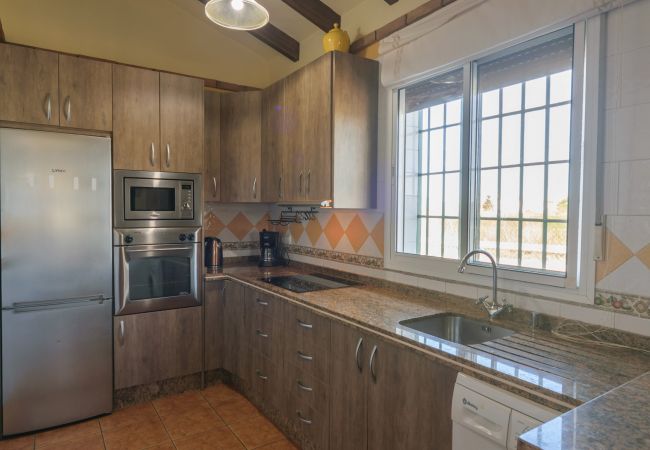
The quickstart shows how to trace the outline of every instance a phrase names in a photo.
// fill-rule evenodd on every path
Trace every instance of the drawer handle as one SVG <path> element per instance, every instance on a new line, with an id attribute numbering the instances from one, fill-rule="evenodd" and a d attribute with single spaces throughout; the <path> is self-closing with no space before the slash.
<path id="1" fill-rule="evenodd" d="M 124 320 L 120 320 L 119 327 L 119 342 L 122 347 L 124 345 L 125 337 L 125 324 Z"/>
<path id="2" fill-rule="evenodd" d="M 258 298 L 256 300 L 257 304 L 258 304 L 265 307 L 269 305 L 268 301 L 264 301 Z"/>
<path id="3" fill-rule="evenodd" d="M 303 390 L 308 392 L 312 392 L 313 390 L 314 389 L 305 385 L 300 381 L 297 381 L 297 384 L 299 388 Z"/>
<path id="4" fill-rule="evenodd" d="M 296 411 L 297 416 L 300 421 L 305 424 L 310 425 L 311 425 L 313 421 L 302 416 L 303 415 L 299 412 L 301 411 Z"/>
<path id="5" fill-rule="evenodd" d="M 355 354 L 356 364 L 358 369 L 361 374 L 362 371 L 362 363 L 360 357 L 360 351 L 362 347 L 363 343 L 363 337 L 360 337 L 358 343 L 356 347 Z"/>
<path id="6" fill-rule="evenodd" d="M 373 381 L 376 382 L 377 380 L 377 375 L 375 369 L 376 354 L 378 349 L 379 348 L 375 345 L 371 353 L 369 366 L 370 364 L 370 370 Z"/>
<path id="7" fill-rule="evenodd" d="M 265 333 L 260 330 L 256 330 L 256 334 L 261 337 L 266 339 L 267 338 L 269 337 L 269 334 Z"/>
<path id="8" fill-rule="evenodd" d="M 313 327 L 313 325 L 302 321 L 299 319 L 297 319 L 297 321 L 298 325 L 304 328 L 308 329 L 312 329 Z"/>
<path id="9" fill-rule="evenodd" d="M 261 371 L 260 370 L 256 370 L 256 376 L 261 379 L 261 380 L 266 381 L 268 380 L 268 376 L 263 375 Z"/>
<path id="10" fill-rule="evenodd" d="M 311 361 L 313 360 L 313 356 L 309 355 L 306 354 L 300 351 L 297 351 L 297 355 L 302 359 L 304 360 Z"/>

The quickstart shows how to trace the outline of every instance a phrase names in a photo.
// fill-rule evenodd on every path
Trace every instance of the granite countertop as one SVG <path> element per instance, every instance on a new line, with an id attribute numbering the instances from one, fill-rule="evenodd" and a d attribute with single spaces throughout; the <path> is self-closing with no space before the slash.
<path id="1" fill-rule="evenodd" d="M 206 281 L 232 278 L 279 295 L 359 326 L 376 332 L 409 346 L 419 348 L 426 354 L 453 368 L 550 407 L 563 412 L 589 401 L 645 373 L 650 371 L 650 356 L 637 351 L 605 348 L 569 342 L 530 325 L 521 311 L 499 317 L 492 323 L 517 331 L 514 335 L 478 345 L 460 345 L 442 339 L 418 336 L 398 323 L 402 320 L 446 312 L 456 313 L 487 322 L 487 314 L 467 299 L 378 280 L 360 279 L 348 273 L 335 273 L 363 284 L 350 287 L 297 294 L 263 281 L 263 277 L 301 273 L 312 273 L 318 269 L 312 266 L 300 266 L 265 268 L 249 265 L 227 267 L 223 272 L 206 274 Z"/>

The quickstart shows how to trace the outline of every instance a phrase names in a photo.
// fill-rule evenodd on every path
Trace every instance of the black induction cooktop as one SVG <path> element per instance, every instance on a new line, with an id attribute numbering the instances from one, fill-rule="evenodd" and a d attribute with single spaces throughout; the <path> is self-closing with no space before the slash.
<path id="1" fill-rule="evenodd" d="M 355 286 L 358 284 L 347 280 L 320 274 L 299 274 L 301 275 L 279 276 L 274 276 L 262 278 L 261 280 L 279 287 L 295 292 L 300 293 Z"/>

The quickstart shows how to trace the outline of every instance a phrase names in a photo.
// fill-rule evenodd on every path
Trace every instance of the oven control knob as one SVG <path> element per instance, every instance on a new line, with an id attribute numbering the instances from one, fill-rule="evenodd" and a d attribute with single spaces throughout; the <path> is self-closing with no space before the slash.
<path id="1" fill-rule="evenodd" d="M 129 244 L 133 242 L 134 238 L 132 236 L 128 235 L 126 237 L 125 235 L 124 242 L 128 244 Z"/>
<path id="2" fill-rule="evenodd" d="M 181 241 L 185 241 L 187 237 L 185 234 L 180 234 L 179 236 L 179 240 Z"/>
<path id="3" fill-rule="evenodd" d="M 189 241 L 193 241 L 195 237 L 193 233 L 191 233 L 187 235 L 187 238 Z"/>

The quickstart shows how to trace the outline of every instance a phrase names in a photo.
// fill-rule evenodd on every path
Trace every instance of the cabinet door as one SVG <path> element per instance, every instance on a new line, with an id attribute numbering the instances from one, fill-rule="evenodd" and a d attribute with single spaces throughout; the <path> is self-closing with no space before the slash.
<path id="1" fill-rule="evenodd" d="M 0 120 L 49 125 L 59 125 L 58 72 L 58 54 L 51 52 L 6 44 L 0 43 L 0 108 Z"/>
<path id="2" fill-rule="evenodd" d="M 120 169 L 158 171 L 161 169 L 160 158 L 160 137 L 159 72 L 114 64 L 113 69 L 113 169 Z"/>
<path id="3" fill-rule="evenodd" d="M 262 148 L 261 165 L 262 173 L 261 194 L 263 202 L 273 203 L 283 200 L 283 169 L 282 164 L 285 141 L 284 120 L 284 81 L 282 80 L 265 89 L 262 94 Z"/>
<path id="4" fill-rule="evenodd" d="M 224 202 L 260 202 L 261 154 L 261 90 L 223 95 L 221 99 L 221 197 Z"/>
<path id="5" fill-rule="evenodd" d="M 367 400 L 366 381 L 368 377 L 368 358 L 371 342 L 368 336 L 336 321 L 332 321 L 331 330 L 331 358 L 330 381 L 331 402 L 330 411 L 330 448 L 345 450 L 362 450 L 368 448 L 367 433 Z M 398 445 L 393 448 L 403 448 Z M 390 409 L 385 413 L 389 414 Z"/>
<path id="6" fill-rule="evenodd" d="M 308 83 L 310 87 L 308 95 L 308 113 L 306 118 L 303 149 L 305 153 L 305 174 L 304 189 L 306 200 L 312 202 L 320 202 L 332 198 L 332 101 L 332 54 L 330 53 L 320 58 L 303 69 L 307 72 Z"/>
<path id="7" fill-rule="evenodd" d="M 209 281 L 205 283 L 204 296 L 204 312 L 205 316 L 204 323 L 204 335 L 205 371 L 215 370 L 223 367 L 223 349 L 222 344 L 224 337 L 223 327 L 225 323 L 223 319 L 223 298 L 225 294 L 225 281 Z"/>
<path id="8" fill-rule="evenodd" d="M 205 91 L 205 109 L 204 132 L 205 136 L 204 143 L 204 199 L 208 202 L 215 202 L 220 200 L 220 109 L 221 105 L 219 92 Z"/>
<path id="9" fill-rule="evenodd" d="M 202 342 L 201 307 L 179 309 L 114 317 L 114 357 L 115 389 L 145 384 L 180 376 L 202 372 Z"/>
<path id="10" fill-rule="evenodd" d="M 433 449 L 438 450 L 451 449 L 452 428 L 451 413 L 451 402 L 456 375 L 455 371 L 414 352 L 414 350 L 379 340 L 368 380 L 368 448 L 374 450 L 399 448 L 406 450 Z"/>
<path id="11" fill-rule="evenodd" d="M 283 201 L 304 201 L 305 166 L 304 137 L 308 114 L 309 78 L 305 69 L 301 69 L 288 76 L 285 80 L 285 134 L 286 144 L 283 151 Z"/>
<path id="12" fill-rule="evenodd" d="M 223 368 L 244 381 L 249 380 L 251 358 L 248 340 L 248 335 L 246 331 L 249 327 L 249 322 L 246 316 L 245 299 L 247 292 L 247 288 L 237 282 L 227 281 L 220 308 L 223 319 L 222 323 L 223 335 L 222 341 Z"/>
<path id="13" fill-rule="evenodd" d="M 204 138 L 203 139 L 204 113 L 204 102 L 203 97 L 204 83 L 201 79 L 166 73 L 160 73 L 160 125 L 161 137 L 160 141 L 162 154 L 161 165 L 163 171 L 177 172 L 198 173 L 202 172 Z"/>
<path id="14" fill-rule="evenodd" d="M 110 63 L 74 56 L 60 54 L 59 59 L 59 69 L 60 119 L 61 125 L 76 128 L 108 131 L 112 130 L 112 71 Z"/>

